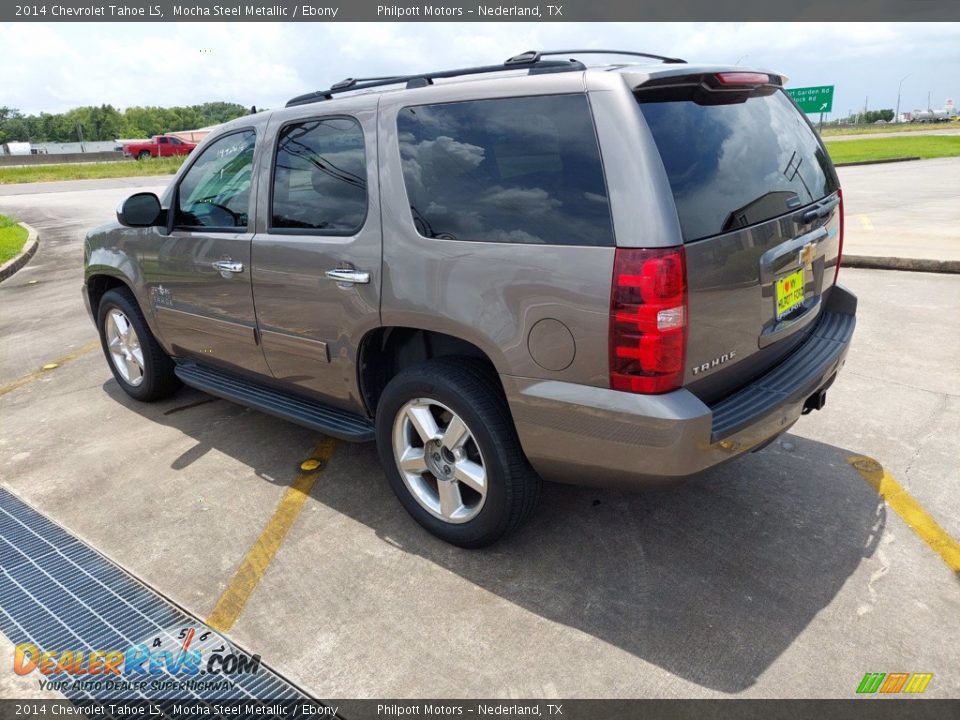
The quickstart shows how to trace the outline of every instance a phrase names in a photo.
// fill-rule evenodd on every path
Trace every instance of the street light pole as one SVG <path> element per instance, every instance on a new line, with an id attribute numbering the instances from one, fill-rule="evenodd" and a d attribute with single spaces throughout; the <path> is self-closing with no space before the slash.
<path id="1" fill-rule="evenodd" d="M 899 111 L 900 105 L 901 93 L 902 85 L 905 80 L 910 77 L 911 74 L 908 74 L 900 80 L 898 87 L 897 104 L 895 116 L 894 121 L 899 124 L 900 120 L 900 115 Z"/>

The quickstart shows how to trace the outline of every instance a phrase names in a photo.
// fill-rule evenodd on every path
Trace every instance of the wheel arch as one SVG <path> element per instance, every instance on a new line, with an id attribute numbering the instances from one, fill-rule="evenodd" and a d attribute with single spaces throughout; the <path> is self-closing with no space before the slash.
<path id="1" fill-rule="evenodd" d="M 465 356 L 474 358 L 488 365 L 497 374 L 496 364 L 484 350 L 467 340 L 456 336 L 429 329 L 404 326 L 387 326 L 373 329 L 364 336 L 359 346 L 357 358 L 358 381 L 363 401 L 369 414 L 374 417 L 382 393 L 388 382 L 399 372 L 409 367 L 440 357 Z M 504 387 L 498 381 L 498 389 L 503 393 Z"/>
<path id="2" fill-rule="evenodd" d="M 108 291 L 119 288 L 126 289 L 132 296 L 143 314 L 148 327 L 166 353 L 171 354 L 171 348 L 169 348 L 159 332 L 154 314 L 148 302 L 146 302 L 145 289 L 115 265 L 99 264 L 89 264 L 85 273 L 84 290 L 89 303 L 90 313 L 96 325 L 100 303 L 103 297 Z"/>
<path id="3" fill-rule="evenodd" d="M 123 288 L 129 290 L 133 295 L 133 291 L 128 281 L 114 274 L 103 272 L 96 272 L 87 277 L 85 282 L 87 295 L 89 299 L 92 314 L 96 316 L 103 295 L 110 290 L 118 288 Z"/>

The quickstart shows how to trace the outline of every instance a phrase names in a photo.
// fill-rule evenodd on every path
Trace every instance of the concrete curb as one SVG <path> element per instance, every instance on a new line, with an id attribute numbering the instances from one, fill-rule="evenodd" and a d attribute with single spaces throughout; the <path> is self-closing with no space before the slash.
<path id="1" fill-rule="evenodd" d="M 856 161 L 841 163 L 835 163 L 834 167 L 846 167 L 894 163 L 920 160 L 923 158 L 916 156 L 914 157 L 906 157 L 874 160 Z"/>
<path id="2" fill-rule="evenodd" d="M 39 238 L 36 230 L 22 221 L 19 225 L 27 230 L 28 237 L 24 244 L 24 248 L 19 255 L 0 266 L 0 282 L 7 279 L 13 275 L 25 265 L 26 265 L 36 252 L 38 247 Z"/>
<path id="3" fill-rule="evenodd" d="M 960 261 L 952 260 L 938 260 L 930 259 L 866 256 L 851 256 L 844 254 L 842 260 L 841 270 L 846 267 L 857 268 L 924 272 L 939 273 L 953 273 L 960 274 Z"/>

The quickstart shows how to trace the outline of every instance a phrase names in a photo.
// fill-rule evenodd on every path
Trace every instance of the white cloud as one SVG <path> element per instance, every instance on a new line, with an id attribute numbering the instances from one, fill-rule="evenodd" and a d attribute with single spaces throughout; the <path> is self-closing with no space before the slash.
<path id="1" fill-rule="evenodd" d="M 899 79 L 910 73 L 903 87 L 902 109 L 925 107 L 928 90 L 935 107 L 948 98 L 960 99 L 960 24 L 820 23 L 743 24 L 639 23 L 368 23 L 142 23 L 15 24 L 0 24 L 0 103 L 29 112 L 59 112 L 78 105 L 110 103 L 116 106 L 189 104 L 222 99 L 260 107 L 277 107 L 293 96 L 350 77 L 403 73 L 498 62 L 526 49 L 560 47 L 618 47 L 679 56 L 698 61 L 732 63 L 743 57 L 742 64 L 785 72 L 793 85 L 836 84 L 835 109 L 839 114 L 861 106 L 868 95 L 871 108 L 894 107 Z"/>

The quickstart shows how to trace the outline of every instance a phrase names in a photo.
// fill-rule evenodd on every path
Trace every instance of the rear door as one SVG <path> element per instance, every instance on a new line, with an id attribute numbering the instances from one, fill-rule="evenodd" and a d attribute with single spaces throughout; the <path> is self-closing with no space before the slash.
<path id="1" fill-rule="evenodd" d="M 381 236 L 377 179 L 376 98 L 362 98 L 341 103 L 335 112 L 320 105 L 283 113 L 271 122 L 270 147 L 261 164 L 264 187 L 260 195 L 260 229 L 253 243 L 253 289 L 263 351 L 275 379 L 321 398 L 327 403 L 355 412 L 364 411 L 357 380 L 357 351 L 364 334 L 380 324 Z"/>
<path id="2" fill-rule="evenodd" d="M 840 248 L 840 184 L 825 149 L 810 124 L 779 85 L 776 75 L 759 84 L 725 84 L 715 75 L 672 79 L 636 92 L 640 107 L 660 153 L 673 193 L 685 245 L 689 293 L 686 386 L 708 402 L 744 384 L 776 363 L 803 339 L 803 331 L 818 315 L 825 295 L 834 283 Z"/>

